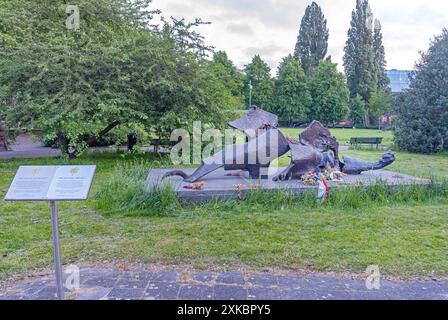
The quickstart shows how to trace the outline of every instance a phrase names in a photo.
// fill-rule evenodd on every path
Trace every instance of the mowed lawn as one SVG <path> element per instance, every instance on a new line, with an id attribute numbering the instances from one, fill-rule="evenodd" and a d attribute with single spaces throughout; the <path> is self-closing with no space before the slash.
<path id="1" fill-rule="evenodd" d="M 311 208 L 277 208 L 269 211 L 261 205 L 248 206 L 242 203 L 225 210 L 211 207 L 186 207 L 183 211 L 171 216 L 155 216 L 149 211 L 143 215 L 133 216 L 131 211 L 126 214 L 119 212 L 103 215 L 95 211 L 95 194 L 112 177 L 116 164 L 127 160 L 118 155 L 106 155 L 90 154 L 70 163 L 83 164 L 96 164 L 98 169 L 90 199 L 86 202 L 60 203 L 60 226 L 62 251 L 65 264 L 113 261 L 190 265 L 199 269 L 215 268 L 234 269 L 245 267 L 262 270 L 271 267 L 283 269 L 308 269 L 312 270 L 363 273 L 368 265 L 378 265 L 384 275 L 399 276 L 405 278 L 417 276 L 448 276 L 448 201 L 443 200 L 394 204 L 345 209 L 323 207 Z M 10 203 L 0 200 L 0 281 L 4 281 L 13 275 L 51 266 L 53 261 L 49 207 L 47 203 L 28 202 L 24 203 Z M 427 177 L 435 176 L 448 177 L 448 155 L 416 155 L 405 153 L 397 153 L 397 163 L 391 168 L 397 171 Z M 67 164 L 64 160 L 50 159 L 0 161 L 0 197 L 3 197 L 19 165 L 30 165 Z M 346 153 L 369 159 L 377 158 L 382 152 L 375 151 L 350 151 Z M 148 167 L 158 163 L 148 158 Z"/>
<path id="2" fill-rule="evenodd" d="M 382 137 L 383 139 L 382 144 L 389 146 L 393 145 L 393 135 L 392 131 L 383 131 L 371 129 L 330 129 L 331 133 L 335 136 L 341 145 L 349 145 L 351 137 Z M 281 131 L 290 137 L 297 138 L 299 133 L 305 130 L 304 128 L 297 129 L 287 128 L 281 128 Z"/>

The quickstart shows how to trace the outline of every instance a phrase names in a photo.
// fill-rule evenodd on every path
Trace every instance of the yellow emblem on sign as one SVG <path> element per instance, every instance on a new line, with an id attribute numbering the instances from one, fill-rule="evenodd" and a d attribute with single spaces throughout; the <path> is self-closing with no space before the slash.
<path id="1" fill-rule="evenodd" d="M 75 167 L 76 168 L 72 168 L 70 171 L 70 172 L 72 176 L 78 173 L 80 170 L 79 168 Z"/>
<path id="2" fill-rule="evenodd" d="M 32 171 L 33 176 L 34 175 L 38 175 L 41 171 L 41 169 L 39 168 L 33 168 Z"/>

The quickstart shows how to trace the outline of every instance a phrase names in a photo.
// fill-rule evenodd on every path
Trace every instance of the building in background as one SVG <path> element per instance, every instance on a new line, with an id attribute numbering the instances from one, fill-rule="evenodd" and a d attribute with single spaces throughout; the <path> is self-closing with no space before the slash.
<path id="1" fill-rule="evenodd" d="M 386 72 L 390 80 L 390 85 L 392 93 L 392 101 L 394 101 L 402 92 L 410 87 L 410 75 L 412 71 L 406 70 L 401 70 L 393 69 Z M 395 112 L 392 111 L 385 114 L 380 118 L 379 128 L 386 129 L 391 127 L 396 116 Z"/>
<path id="2" fill-rule="evenodd" d="M 392 94 L 395 95 L 399 94 L 404 91 L 404 90 L 409 88 L 410 84 L 409 76 L 410 76 L 411 71 L 405 70 L 399 70 L 394 69 L 387 71 L 387 76 L 389 77 Z"/>

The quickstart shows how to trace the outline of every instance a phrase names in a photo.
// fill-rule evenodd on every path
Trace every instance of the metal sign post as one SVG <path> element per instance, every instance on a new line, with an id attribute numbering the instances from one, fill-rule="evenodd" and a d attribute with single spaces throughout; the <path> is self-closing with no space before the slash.
<path id="1" fill-rule="evenodd" d="M 52 238 L 54 253 L 55 276 L 56 280 L 57 296 L 60 300 L 64 300 L 63 275 L 59 239 L 58 214 L 57 201 L 78 201 L 87 200 L 88 196 L 96 169 L 96 166 L 21 166 L 18 170 L 14 179 L 5 197 L 5 201 L 49 201 L 51 208 Z"/>
<path id="2" fill-rule="evenodd" d="M 56 279 L 57 294 L 59 299 L 62 300 L 64 299 L 63 281 L 62 274 L 62 267 L 60 251 L 59 239 L 58 216 L 57 204 L 56 201 L 50 201 L 51 209 L 52 234 L 53 245 L 54 251 L 54 259 Z"/>

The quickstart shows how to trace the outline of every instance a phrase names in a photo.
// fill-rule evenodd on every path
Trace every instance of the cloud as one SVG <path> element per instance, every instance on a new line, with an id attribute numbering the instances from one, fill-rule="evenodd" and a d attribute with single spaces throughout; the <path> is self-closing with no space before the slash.
<path id="1" fill-rule="evenodd" d="M 249 24 L 243 23 L 232 23 L 227 26 L 227 29 L 229 32 L 236 33 L 241 36 L 254 36 L 255 34 L 254 30 L 252 28 Z"/>
<path id="2" fill-rule="evenodd" d="M 206 21 L 212 21 L 211 25 L 202 27 L 198 30 L 205 36 L 207 42 L 220 50 L 225 50 L 233 61 L 240 67 L 249 62 L 254 54 L 258 54 L 273 67 L 273 75 L 276 67 L 283 57 L 293 52 L 301 19 L 307 7 L 313 0 L 302 1 L 292 0 L 153 0 L 153 7 L 162 9 L 165 16 L 173 15 L 177 17 L 182 16 L 190 20 L 199 17 Z M 396 0 L 392 1 L 376 0 L 370 0 L 371 7 L 376 18 L 379 18 L 382 24 L 385 49 L 388 68 L 411 69 L 419 57 L 419 50 L 427 50 L 429 46 L 429 41 L 436 35 L 441 33 L 443 27 L 448 27 L 448 2 L 432 0 Z M 356 4 L 356 0 L 315 0 L 321 7 L 328 21 L 328 27 L 330 31 L 329 48 L 328 52 L 339 65 L 339 69 L 343 70 L 342 64 L 343 50 L 347 37 L 347 32 L 350 26 L 351 13 Z"/>
<path id="3" fill-rule="evenodd" d="M 197 14 L 197 12 L 195 8 L 184 3 L 168 2 L 167 3 L 166 12 L 171 13 L 170 15 L 177 15 L 175 16 L 182 15 L 180 16 L 189 15 L 193 15 Z"/>
<path id="4" fill-rule="evenodd" d="M 244 49 L 243 51 L 246 55 L 251 57 L 255 55 L 259 55 L 263 58 L 264 57 L 273 57 L 277 55 L 278 54 L 283 54 L 283 53 L 288 51 L 289 48 L 281 46 L 279 46 L 275 44 L 272 44 L 261 47 L 249 47 Z"/>

